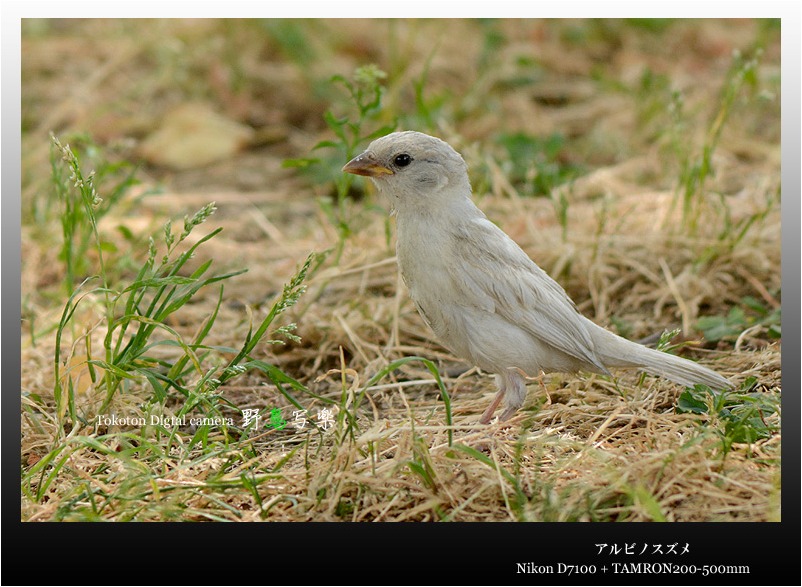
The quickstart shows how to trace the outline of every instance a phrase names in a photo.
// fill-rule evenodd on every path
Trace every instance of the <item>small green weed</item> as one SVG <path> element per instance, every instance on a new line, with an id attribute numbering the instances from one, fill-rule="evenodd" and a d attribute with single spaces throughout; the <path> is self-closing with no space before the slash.
<path id="1" fill-rule="evenodd" d="M 681 203 L 683 226 L 688 234 L 693 235 L 697 232 L 701 215 L 707 201 L 706 186 L 708 180 L 714 173 L 712 160 L 724 127 L 732 111 L 736 100 L 745 86 L 755 87 L 757 83 L 757 73 L 758 60 L 761 54 L 759 49 L 752 58 L 746 58 L 741 53 L 736 53 L 722 91 L 717 112 L 710 122 L 700 155 L 692 155 L 687 148 L 683 147 L 687 140 L 687 136 L 683 131 L 684 125 L 683 103 L 682 96 L 675 92 L 672 97 L 671 112 L 675 122 L 674 127 L 673 143 L 678 153 L 686 153 L 681 159 L 681 170 L 677 196 Z"/>
<path id="2" fill-rule="evenodd" d="M 435 462 L 430 452 L 427 440 L 416 433 L 413 428 L 412 457 L 404 463 L 405 467 L 420 480 L 420 481 L 432 494 L 436 494 L 441 491 L 441 482 L 438 478 L 438 474 Z M 438 519 L 442 521 L 447 519 L 447 515 L 441 504 L 434 503 L 432 508 Z"/>
<path id="3" fill-rule="evenodd" d="M 656 346 L 657 350 L 664 352 L 670 352 L 680 347 L 681 345 L 672 344 L 671 341 L 680 334 L 681 330 L 680 328 L 670 330 L 666 330 L 661 334 Z"/>
<path id="4" fill-rule="evenodd" d="M 561 227 L 563 241 L 567 240 L 569 203 L 564 191 L 554 189 L 569 182 L 582 174 L 580 166 L 564 162 L 565 156 L 565 138 L 558 132 L 547 137 L 536 137 L 521 133 L 501 134 L 496 141 L 507 150 L 508 158 L 505 168 L 510 181 L 523 195 L 533 197 L 551 197 L 557 219 Z"/>
<path id="5" fill-rule="evenodd" d="M 558 133 L 545 137 L 538 137 L 520 133 L 501 134 L 496 142 L 506 149 L 509 156 L 509 168 L 505 170 L 511 183 L 517 187 L 524 196 L 550 196 L 554 188 L 564 184 L 579 176 L 582 171 L 579 166 L 564 161 L 566 154 L 566 142 L 564 136 Z"/>
<path id="6" fill-rule="evenodd" d="M 96 248 L 99 256 L 116 252 L 116 246 L 97 232 L 97 223 L 127 196 L 131 187 L 137 185 L 136 168 L 128 162 L 111 162 L 89 137 L 76 135 L 74 139 L 86 159 L 95 165 L 94 170 L 85 176 L 81 170 L 82 165 L 77 154 L 68 144 L 64 145 L 51 133 L 50 163 L 51 167 L 51 183 L 55 197 L 33 198 L 32 213 L 37 226 L 48 226 L 50 221 L 56 217 L 60 219 L 63 238 L 58 257 L 65 265 L 64 285 L 67 292 L 72 291 L 77 281 L 86 276 L 90 269 L 90 248 Z M 102 184 L 105 197 L 100 199 L 97 188 Z M 84 230 L 88 222 L 92 230 Z"/>
<path id="7" fill-rule="evenodd" d="M 225 458 L 231 466 L 253 459 L 247 430 L 237 431 L 232 419 L 223 417 L 224 410 L 245 413 L 226 398 L 224 385 L 244 373 L 257 370 L 296 406 L 302 407 L 289 390 L 307 392 L 306 387 L 275 366 L 250 356 L 259 343 L 280 344 L 286 339 L 297 340 L 294 323 L 276 327 L 273 321 L 300 300 L 308 274 L 319 266 L 321 256 L 310 254 L 257 327 L 251 326 L 241 346 L 210 346 L 204 343 L 216 320 L 224 297 L 223 282 L 246 270 L 210 275 L 211 259 L 190 270 L 189 263 L 203 245 L 222 231 L 218 228 L 188 244 L 188 237 L 216 211 L 213 203 L 184 218 L 183 229 L 177 234 L 168 220 L 158 244 L 150 237 L 146 259 L 133 277 L 111 275 L 98 227 L 96 211 L 103 201 L 93 182 L 94 174 L 86 174 L 71 147 L 51 138 L 72 177 L 69 181 L 80 190 L 82 213 L 73 215 L 72 236 L 97 252 L 93 274 L 71 290 L 56 331 L 53 359 L 55 414 L 46 418 L 56 424 L 50 449 L 22 470 L 21 491 L 32 502 L 41 502 L 64 479 L 73 481 L 53 519 L 74 520 L 116 519 L 232 519 L 241 513 L 214 495 L 239 486 L 254 494 L 258 485 L 272 476 L 249 472 L 233 480 L 221 477 L 226 466 L 207 478 L 203 486 L 188 492 L 163 478 L 166 462 L 180 468 L 200 466 L 209 459 Z M 147 388 L 152 392 L 136 399 L 143 413 L 131 429 L 98 434 L 92 415 L 105 416 L 117 395 Z M 206 293 L 206 287 L 220 284 L 211 312 L 189 339 L 168 324 L 186 304 Z M 38 417 L 33 407 L 44 405 L 39 395 L 24 396 L 26 418 L 35 423 Z M 78 453 L 90 462 L 102 455 L 98 470 L 79 472 L 73 461 Z M 170 413 L 173 424 L 154 423 L 169 400 L 177 400 Z M 87 404 L 76 399 L 89 385 L 99 394 L 98 403 Z M 112 475 L 118 483 L 111 489 L 85 480 L 105 478 Z M 187 416 L 198 416 L 186 437 L 179 428 Z M 120 508 L 114 504 L 138 503 L 142 500 L 153 504 L 149 507 Z M 111 471 L 104 460 L 116 461 L 120 471 Z M 63 182 L 67 174 L 56 171 L 52 180 Z M 67 186 L 56 186 L 58 193 L 68 194 Z M 99 312 L 103 317 L 86 319 Z"/>
<path id="8" fill-rule="evenodd" d="M 757 383 L 756 377 L 748 377 L 737 391 L 716 392 L 703 385 L 697 385 L 684 391 L 679 398 L 676 408 L 676 413 L 708 414 L 712 419 L 701 424 L 706 427 L 709 423 L 714 426 L 715 432 L 720 438 L 724 456 L 728 453 L 734 443 L 752 443 L 758 440 L 768 438 L 779 431 L 779 424 L 768 420 L 770 416 L 779 412 L 779 400 L 771 395 L 751 391 Z"/>
<path id="9" fill-rule="evenodd" d="M 746 295 L 741 301 L 743 306 L 733 306 L 726 316 L 709 316 L 701 317 L 697 322 L 697 328 L 702 331 L 706 339 L 713 342 L 721 340 L 736 340 L 746 329 L 757 329 L 762 327 L 766 332 L 769 338 L 777 340 L 781 338 L 781 307 L 769 308 L 756 298 Z"/>
<path id="10" fill-rule="evenodd" d="M 669 76 L 656 72 L 646 67 L 642 73 L 634 90 L 633 94 L 635 98 L 634 105 L 636 109 L 639 127 L 644 127 L 651 136 L 657 135 L 664 131 L 666 105 L 679 98 L 679 94 L 674 94 L 671 89 Z M 674 124 L 679 124 L 678 120 L 674 118 Z M 669 109 L 670 113 L 674 111 Z"/>
<path id="11" fill-rule="evenodd" d="M 360 145 L 365 142 L 392 132 L 397 127 L 397 121 L 383 122 L 382 100 L 385 90 L 383 82 L 387 74 L 372 64 L 357 68 L 351 80 L 341 75 L 336 75 L 331 78 L 331 84 L 344 87 L 350 100 L 350 105 L 356 109 L 355 116 L 337 115 L 330 109 L 324 115 L 324 120 L 337 139 L 321 141 L 313 147 L 313 151 L 328 149 L 330 154 L 327 158 L 310 158 L 288 159 L 284 161 L 284 167 L 297 167 L 315 175 L 317 184 L 333 181 L 336 189 L 336 200 L 325 197 L 320 199 L 321 207 L 333 225 L 337 227 L 341 245 L 351 232 L 346 206 L 346 202 L 352 190 L 354 175 L 341 173 L 342 166 L 357 154 Z M 370 123 L 380 125 L 378 129 L 367 133 L 364 128 Z"/>
<path id="12" fill-rule="evenodd" d="M 193 231 L 210 217 L 216 209 L 213 203 L 184 218 L 183 231 L 175 235 L 170 221 L 164 227 L 162 238 L 163 253 L 159 256 L 155 242 L 151 237 L 146 260 L 133 278 L 110 284 L 102 239 L 98 231 L 95 210 L 102 200 L 94 187 L 93 174 L 84 175 L 78 159 L 68 145 L 63 145 L 53 136 L 53 142 L 72 174 L 71 181 L 81 189 L 83 213 L 74 217 L 71 229 L 78 239 L 87 241 L 97 249 L 97 273 L 72 290 L 63 311 L 57 331 L 54 358 L 54 393 L 59 421 L 63 429 L 66 413 L 74 426 L 86 421 L 75 405 L 76 383 L 70 371 L 86 369 L 93 386 L 105 396 L 98 413 L 104 414 L 117 394 L 146 381 L 153 391 L 151 402 L 164 402 L 171 391 L 177 392 L 186 399 L 178 415 L 183 416 L 197 407 L 203 407 L 209 415 L 219 415 L 219 405 L 223 400 L 216 390 L 232 378 L 251 369 L 261 370 L 286 396 L 285 383 L 299 391 L 305 387 L 273 366 L 250 358 L 251 351 L 261 342 L 275 343 L 280 341 L 265 338 L 276 317 L 295 304 L 306 289 L 303 283 L 317 255 L 310 255 L 297 273 L 284 288 L 282 294 L 256 329 L 252 327 L 240 349 L 205 346 L 204 340 L 211 330 L 223 300 L 223 282 L 247 270 L 209 275 L 211 258 L 190 271 L 186 266 L 202 245 L 220 233 L 221 227 L 212 231 L 187 247 L 185 241 Z M 168 320 L 203 289 L 221 283 L 214 309 L 192 338 L 187 339 L 167 324 Z M 104 319 L 91 325 L 76 322 L 76 309 L 91 302 L 101 309 Z M 71 335 L 74 340 L 84 339 L 85 355 L 75 353 L 65 361 L 61 344 Z M 274 335 L 293 340 L 295 325 L 289 324 L 275 329 Z M 235 355 L 221 370 L 213 357 L 220 353 L 231 353 Z M 92 335 L 96 330 L 103 333 L 102 348 L 98 354 L 93 350 Z M 154 350 L 175 349 L 177 356 L 168 358 Z M 88 290 L 89 284 L 97 279 L 100 285 Z M 54 180 L 63 181 L 63 174 L 55 173 Z"/>

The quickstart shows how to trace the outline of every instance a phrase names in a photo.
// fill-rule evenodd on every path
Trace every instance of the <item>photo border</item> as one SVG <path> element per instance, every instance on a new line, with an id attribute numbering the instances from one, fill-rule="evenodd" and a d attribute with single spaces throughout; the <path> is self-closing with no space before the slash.
<path id="1" fill-rule="evenodd" d="M 774 523 L 624 524 L 492 524 L 470 523 L 434 524 L 247 524 L 108 524 L 101 528 L 85 524 L 41 524 L 20 522 L 21 504 L 14 481 L 19 481 L 20 398 L 21 238 L 20 216 L 21 156 L 21 18 L 46 15 L 50 17 L 187 16 L 188 6 L 167 2 L 144 2 L 124 6 L 80 0 L 59 4 L 34 0 L 4 3 L 2 10 L 2 276 L 2 347 L 3 531 L 17 544 L 13 560 L 2 561 L 24 569 L 35 583 L 46 583 L 43 573 L 50 572 L 56 584 L 121 581 L 127 583 L 201 583 L 216 580 L 238 583 L 248 576 L 236 572 L 240 564 L 257 565 L 265 582 L 271 582 L 270 564 L 299 569 L 301 585 L 309 579 L 328 583 L 326 572 L 353 584 L 412 584 L 422 579 L 443 584 L 480 584 L 488 579 L 481 569 L 493 571 L 500 584 L 543 582 L 550 584 L 643 582 L 643 576 L 545 577 L 517 572 L 516 562 L 598 562 L 597 543 L 687 542 L 696 545 L 693 560 L 723 564 L 741 561 L 756 568 L 742 583 L 727 576 L 728 584 L 781 584 L 788 564 L 799 572 L 799 558 L 788 560 L 783 553 L 800 551 L 800 247 L 800 9 L 797 2 L 725 3 L 656 2 L 650 3 L 616 2 L 563 2 L 556 8 L 538 7 L 523 15 L 520 3 L 494 2 L 491 10 L 460 9 L 464 16 L 540 17 L 583 15 L 589 18 L 617 16 L 700 16 L 700 9 L 715 12 L 717 16 L 782 18 L 782 320 L 783 324 L 782 359 L 783 406 L 782 485 L 782 521 Z M 387 17 L 402 7 L 406 13 L 430 15 L 431 3 L 412 1 L 401 4 L 300 2 L 276 15 L 271 6 L 233 1 L 221 5 L 193 4 L 191 12 L 198 17 L 309 16 L 328 18 L 354 16 Z M 104 564 L 122 563 L 123 572 L 101 572 L 96 561 L 81 561 L 99 545 Z M 657 582 L 676 584 L 711 582 L 696 575 L 654 576 Z M 129 564 L 140 565 L 145 551 L 158 553 L 140 572 L 129 569 L 124 557 L 135 551 Z M 443 577 L 425 575 L 432 557 Z M 184 549 L 198 556 L 188 560 L 177 554 Z M 200 563 L 198 570 L 184 567 L 189 560 Z M 796 548 L 785 541 L 789 536 L 797 540 Z M 209 551 L 219 555 L 219 564 L 209 557 Z M 154 570 L 163 561 L 167 570 Z"/>

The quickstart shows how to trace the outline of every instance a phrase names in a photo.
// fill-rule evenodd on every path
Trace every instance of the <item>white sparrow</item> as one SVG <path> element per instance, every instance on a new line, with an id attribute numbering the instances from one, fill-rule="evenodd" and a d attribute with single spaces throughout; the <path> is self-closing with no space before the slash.
<path id="1" fill-rule="evenodd" d="M 499 391 L 480 420 L 488 424 L 502 399 L 505 407 L 500 420 L 509 419 L 522 405 L 526 395 L 525 376 L 537 376 L 542 372 L 576 372 L 581 370 L 610 375 L 609 367 L 634 368 L 663 376 L 682 385 L 704 384 L 715 389 L 730 389 L 733 384 L 716 372 L 697 363 L 623 339 L 582 316 L 562 287 L 537 266 L 512 239 L 494 224 L 471 202 L 472 191 L 464 159 L 445 141 L 416 131 L 396 132 L 372 141 L 367 150 L 347 163 L 342 171 L 369 177 L 381 193 L 389 199 L 397 221 L 397 260 L 400 272 L 419 313 L 446 347 L 458 356 L 495 375 Z"/>

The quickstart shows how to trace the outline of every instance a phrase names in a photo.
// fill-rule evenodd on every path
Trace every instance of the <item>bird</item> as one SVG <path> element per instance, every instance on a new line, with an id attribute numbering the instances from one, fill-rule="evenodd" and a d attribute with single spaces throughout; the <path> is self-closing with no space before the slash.
<path id="1" fill-rule="evenodd" d="M 620 337 L 582 315 L 564 289 L 541 268 L 473 203 L 467 165 L 461 155 L 443 140 L 414 130 L 391 133 L 371 141 L 366 150 L 346 163 L 342 171 L 369 178 L 381 194 L 388 199 L 396 222 L 396 254 L 399 271 L 416 309 L 446 349 L 484 371 L 496 375 L 497 393 L 479 420 L 488 425 L 502 401 L 504 409 L 498 421 L 509 420 L 523 404 L 527 395 L 526 380 L 545 373 L 586 371 L 611 376 L 610 368 L 633 368 L 666 378 L 689 388 L 699 383 L 716 390 L 731 390 L 733 383 L 713 370 L 694 362 Z"/>

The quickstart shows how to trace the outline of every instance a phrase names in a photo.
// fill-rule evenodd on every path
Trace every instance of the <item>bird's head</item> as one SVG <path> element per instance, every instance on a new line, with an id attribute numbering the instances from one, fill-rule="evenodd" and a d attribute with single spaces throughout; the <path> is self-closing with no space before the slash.
<path id="1" fill-rule="evenodd" d="M 451 201 L 469 198 L 471 192 L 466 165 L 462 157 L 447 143 L 438 138 L 414 131 L 392 133 L 373 141 L 364 152 L 353 159 L 342 168 L 345 172 L 369 177 L 381 192 L 389 197 L 394 208 L 398 210 L 410 205 L 425 206 L 444 205 Z"/>

